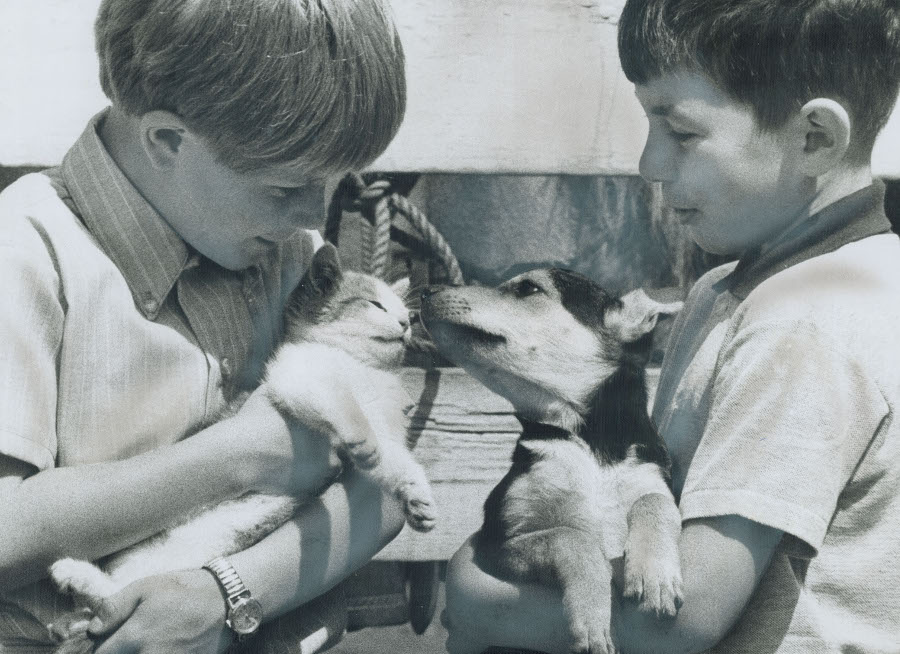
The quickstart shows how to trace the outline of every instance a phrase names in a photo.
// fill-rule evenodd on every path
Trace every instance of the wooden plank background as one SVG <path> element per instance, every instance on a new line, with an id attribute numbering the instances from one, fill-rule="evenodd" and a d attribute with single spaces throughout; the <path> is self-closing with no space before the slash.
<path id="1" fill-rule="evenodd" d="M 409 105 L 406 120 L 395 141 L 374 167 L 380 170 L 413 171 L 614 174 L 635 174 L 647 124 L 617 61 L 614 22 L 623 0 L 392 0 L 408 59 Z M 100 0 L 1 0 L 0 11 L 0 165 L 56 164 L 81 131 L 87 119 L 106 104 L 98 84 L 91 26 Z M 896 112 L 879 141 L 875 156 L 875 173 L 900 178 L 900 110 Z"/>

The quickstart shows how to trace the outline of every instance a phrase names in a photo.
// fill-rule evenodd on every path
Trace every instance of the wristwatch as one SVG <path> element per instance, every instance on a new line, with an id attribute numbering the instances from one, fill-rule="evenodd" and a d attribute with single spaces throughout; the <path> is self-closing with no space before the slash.
<path id="1" fill-rule="evenodd" d="M 225 623 L 235 633 L 236 639 L 243 640 L 256 632 L 262 623 L 262 609 L 260 604 L 250 593 L 231 564 L 224 557 L 216 557 L 201 567 L 213 574 L 223 591 L 226 599 L 227 610 Z"/>

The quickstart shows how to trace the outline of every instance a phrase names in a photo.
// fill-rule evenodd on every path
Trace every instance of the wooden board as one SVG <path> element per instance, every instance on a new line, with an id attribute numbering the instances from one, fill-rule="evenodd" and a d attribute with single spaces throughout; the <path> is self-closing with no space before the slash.
<path id="1" fill-rule="evenodd" d="M 413 171 L 611 174 L 635 174 L 646 130 L 646 120 L 618 66 L 615 21 L 623 0 L 391 0 L 406 52 L 409 99 L 406 120 L 393 144 L 373 166 L 378 170 Z M 0 165 L 56 164 L 79 134 L 88 118 L 107 104 L 97 82 L 97 64 L 93 49 L 92 24 L 99 0 L 1 0 L 0 11 Z M 900 113 L 898 109 L 879 141 L 873 161 L 876 174 L 900 178 Z"/>

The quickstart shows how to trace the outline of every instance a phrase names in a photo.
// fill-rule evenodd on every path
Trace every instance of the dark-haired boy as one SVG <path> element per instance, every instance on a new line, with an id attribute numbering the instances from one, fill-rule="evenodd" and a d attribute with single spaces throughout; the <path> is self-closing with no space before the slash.
<path id="1" fill-rule="evenodd" d="M 339 462 L 327 444 L 281 416 L 254 394 L 237 415 L 181 440 L 186 433 L 214 417 L 233 392 L 253 385 L 279 334 L 281 310 L 320 241 L 324 177 L 365 165 L 385 149 L 401 122 L 405 105 L 404 57 L 386 2 L 378 0 L 240 0 L 104 0 L 95 26 L 102 84 L 113 106 L 94 118 L 58 168 L 22 178 L 0 195 L 0 363 L 0 652 L 53 652 L 48 625 L 71 606 L 46 580 L 47 567 L 62 555 L 94 560 L 150 536 L 196 507 L 252 491 L 312 492 L 333 480 Z M 263 541 L 228 560 L 269 621 L 318 596 L 373 556 L 403 526 L 399 506 L 351 471 L 311 506 Z M 140 580 L 111 598 L 91 631 L 104 635 L 97 652 L 206 652 L 223 650 L 236 635 L 225 624 L 226 612 L 238 624 L 219 587 L 230 572 L 222 566 L 219 578 L 201 569 Z"/>
<path id="2" fill-rule="evenodd" d="M 900 652 L 900 428 L 900 353 L 894 333 L 900 317 L 900 244 L 883 214 L 883 186 L 872 179 L 869 162 L 875 136 L 888 118 L 900 86 L 900 3 L 888 0 L 628 0 L 620 20 L 619 43 L 621 62 L 649 119 L 649 133 L 639 167 L 644 178 L 661 183 L 665 199 L 701 248 L 739 261 L 713 270 L 696 284 L 676 325 L 656 396 L 654 416 L 673 456 L 673 486 L 684 518 L 681 545 L 685 602 L 675 620 L 659 621 L 623 601 L 614 620 L 618 648 L 630 652 Z M 557 595 L 546 589 L 502 583 L 476 568 L 469 544 L 455 556 L 447 575 L 449 650 L 455 654 L 479 651 L 491 643 L 565 653 L 570 639 Z"/>

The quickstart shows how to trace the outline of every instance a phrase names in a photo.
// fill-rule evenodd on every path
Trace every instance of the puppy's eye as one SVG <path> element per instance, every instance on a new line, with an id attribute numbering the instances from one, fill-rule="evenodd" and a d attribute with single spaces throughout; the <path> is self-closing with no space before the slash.
<path id="1" fill-rule="evenodd" d="M 514 291 L 517 297 L 526 297 L 543 291 L 540 287 L 530 280 L 524 279 L 517 283 L 514 289 Z"/>
<path id="2" fill-rule="evenodd" d="M 373 300 L 369 300 L 369 303 L 381 310 L 386 312 L 387 310 L 380 302 Z"/>

